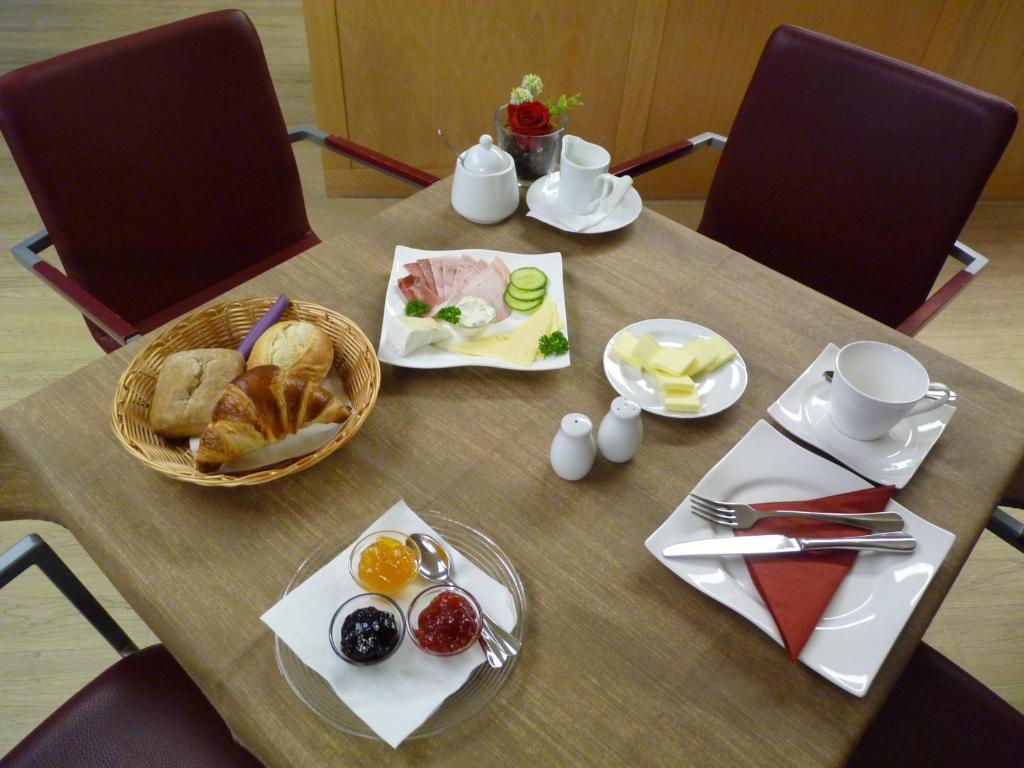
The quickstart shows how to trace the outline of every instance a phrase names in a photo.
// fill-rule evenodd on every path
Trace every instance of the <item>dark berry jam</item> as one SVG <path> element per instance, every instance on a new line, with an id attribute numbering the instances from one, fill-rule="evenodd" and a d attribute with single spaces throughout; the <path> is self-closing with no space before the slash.
<path id="1" fill-rule="evenodd" d="M 453 592 L 441 592 L 430 603 L 418 616 L 418 627 L 415 631 L 416 638 L 423 649 L 444 654 L 458 652 L 469 646 L 475 639 L 478 633 L 478 617 L 473 605 L 464 597 Z"/>
<path id="2" fill-rule="evenodd" d="M 354 611 L 345 618 L 342 625 L 340 641 L 340 649 L 345 656 L 355 662 L 366 663 L 380 660 L 390 654 L 397 645 L 400 639 L 395 618 L 391 613 L 371 607 L 364 607 Z"/>

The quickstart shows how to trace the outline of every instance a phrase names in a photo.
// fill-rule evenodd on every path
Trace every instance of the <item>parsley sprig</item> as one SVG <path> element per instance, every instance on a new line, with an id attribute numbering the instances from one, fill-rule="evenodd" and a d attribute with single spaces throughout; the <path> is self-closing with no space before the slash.
<path id="1" fill-rule="evenodd" d="M 566 336 L 560 331 L 556 331 L 551 334 L 541 336 L 539 340 L 539 351 L 546 357 L 564 354 L 569 351 L 569 342 Z"/>
<path id="2" fill-rule="evenodd" d="M 454 325 L 458 323 L 461 317 L 461 309 L 456 306 L 445 306 L 436 313 L 436 317 L 440 319 L 448 322 Z"/>
<path id="3" fill-rule="evenodd" d="M 415 317 L 422 317 L 430 308 L 427 303 L 417 300 L 412 300 L 405 305 L 405 315 Z"/>

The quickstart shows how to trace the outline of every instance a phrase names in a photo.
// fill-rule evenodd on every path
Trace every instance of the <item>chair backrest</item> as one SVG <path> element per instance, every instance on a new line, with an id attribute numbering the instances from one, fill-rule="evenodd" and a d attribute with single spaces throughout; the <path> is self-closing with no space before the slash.
<path id="1" fill-rule="evenodd" d="M 699 232 L 887 324 L 896 326 L 923 302 L 1011 136 L 1017 121 L 1016 109 L 1006 101 L 902 62 L 794 26 L 777 28 L 768 41 L 739 110 L 711 186 Z"/>
<path id="2" fill-rule="evenodd" d="M 206 14 L 88 47 L 18 69 L 0 77 L 0 127 L 68 275 L 127 320 L 135 322 L 181 300 L 298 241 L 310 232 L 295 160 L 258 36 L 249 19 L 238 10 Z"/>

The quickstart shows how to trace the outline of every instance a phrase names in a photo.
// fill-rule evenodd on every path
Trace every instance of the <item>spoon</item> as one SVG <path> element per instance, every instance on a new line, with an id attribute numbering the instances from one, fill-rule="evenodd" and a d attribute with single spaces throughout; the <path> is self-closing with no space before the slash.
<path id="1" fill-rule="evenodd" d="M 419 575 L 429 581 L 450 586 L 455 586 L 452 576 L 451 560 L 444 548 L 437 540 L 427 534 L 415 533 L 408 537 L 418 549 L 421 556 Z M 486 614 L 482 613 L 483 628 L 481 638 L 486 639 L 494 652 L 507 658 L 516 655 L 521 645 L 518 639 L 491 620 Z"/>
<path id="2" fill-rule="evenodd" d="M 935 391 L 928 391 L 925 396 L 930 399 L 937 400 L 942 399 L 945 393 L 937 390 Z M 834 370 L 824 370 L 822 375 L 826 382 L 831 383 L 834 376 Z M 957 396 L 956 392 L 950 390 L 948 402 L 953 402 L 956 400 Z"/>
<path id="3" fill-rule="evenodd" d="M 448 140 L 443 130 L 439 128 L 436 132 L 438 136 L 460 164 L 464 164 L 463 158 L 460 155 L 452 146 Z"/>

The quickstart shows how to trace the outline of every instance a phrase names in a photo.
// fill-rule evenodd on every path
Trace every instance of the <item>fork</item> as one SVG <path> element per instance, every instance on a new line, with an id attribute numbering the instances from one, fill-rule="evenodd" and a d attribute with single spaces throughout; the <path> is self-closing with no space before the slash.
<path id="1" fill-rule="evenodd" d="M 759 519 L 781 517 L 811 519 L 853 526 L 875 532 L 890 532 L 903 530 L 904 520 L 899 514 L 892 512 L 858 514 L 794 511 L 761 511 L 744 504 L 730 503 L 715 501 L 691 492 L 691 511 L 696 515 L 713 523 L 737 529 L 750 529 Z"/>

